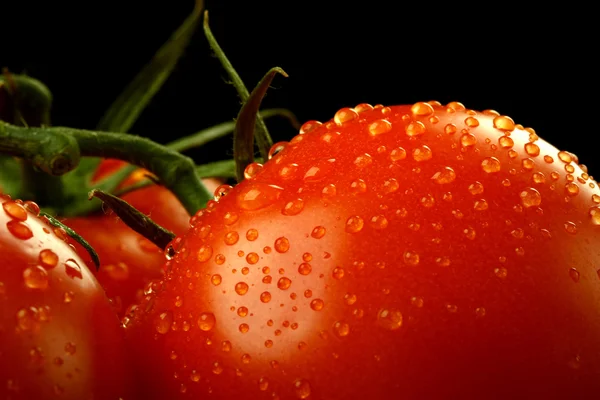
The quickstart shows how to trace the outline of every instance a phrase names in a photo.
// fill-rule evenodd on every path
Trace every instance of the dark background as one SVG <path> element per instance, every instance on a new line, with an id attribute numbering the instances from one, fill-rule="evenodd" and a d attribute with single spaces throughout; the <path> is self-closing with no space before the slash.
<path id="1" fill-rule="evenodd" d="M 537 131 L 540 136 L 560 148 L 576 153 L 592 174 L 600 166 L 593 141 L 598 132 L 597 123 L 599 115 L 596 99 L 599 86 L 597 53 L 599 33 L 588 10 L 564 3 L 555 8 L 545 5 L 530 9 L 487 2 L 474 6 L 449 1 L 442 6 L 427 2 L 373 1 L 344 2 L 207 0 L 212 31 L 247 85 L 252 88 L 271 66 L 280 66 L 290 74 L 288 79 L 277 77 L 264 102 L 264 107 L 285 107 L 294 111 L 301 121 L 330 119 L 338 108 L 364 102 L 387 105 L 430 100 L 463 102 L 467 107 L 480 110 L 492 108 Z M 192 9 L 193 0 L 161 2 L 108 0 L 101 2 L 78 2 L 76 6 L 60 2 L 4 4 L 0 12 L 0 65 L 9 67 L 14 72 L 25 72 L 45 82 L 55 94 L 53 124 L 92 129 L 110 103 Z M 185 56 L 166 85 L 131 131 L 164 142 L 235 117 L 240 103 L 199 29 Z M 231 156 L 231 138 L 226 138 L 191 153 L 199 163 Z M 289 139 L 296 133 L 285 124 L 270 124 L 275 140 Z"/>

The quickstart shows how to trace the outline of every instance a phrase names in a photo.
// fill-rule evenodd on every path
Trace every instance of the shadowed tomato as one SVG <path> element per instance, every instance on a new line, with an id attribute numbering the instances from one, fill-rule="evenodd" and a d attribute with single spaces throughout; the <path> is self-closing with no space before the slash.
<path id="1" fill-rule="evenodd" d="M 129 364 L 126 357 L 122 327 L 102 289 L 83 261 L 64 240 L 64 231 L 57 230 L 38 218 L 36 204 L 10 200 L 7 196 L 0 195 L 0 304 L 0 397 L 4 399 L 122 399 L 134 398 L 129 375 Z"/>
<path id="2" fill-rule="evenodd" d="M 109 210 L 103 214 L 64 219 L 62 222 L 73 229 L 90 243 L 100 257 L 101 265 L 96 275 L 114 305 L 120 316 L 130 304 L 141 297 L 144 286 L 152 279 L 162 277 L 165 258 L 162 250 L 124 224 L 116 214 Z M 182 205 L 170 191 L 162 186 L 153 185 L 124 194 L 123 199 L 151 218 L 160 225 L 177 234 L 183 234 L 189 227 L 189 215 Z M 100 166 L 96 179 L 114 172 L 123 166 L 124 162 L 105 159 Z M 141 169 L 136 171 L 126 180 L 125 185 L 132 184 L 145 178 L 146 172 Z M 92 265 L 90 256 L 82 246 L 72 241 L 81 257 L 90 265 Z M 220 183 L 215 179 L 207 179 L 203 181 L 211 191 Z"/>
<path id="3" fill-rule="evenodd" d="M 166 276 L 153 284 L 142 301 L 124 320 L 146 394 L 162 398 L 263 399 L 443 399 L 586 398 L 600 390 L 600 209 L 600 190 L 576 157 L 539 139 L 533 129 L 523 127 L 494 111 L 474 112 L 455 102 L 445 106 L 434 102 L 390 107 L 365 105 L 340 109 L 328 123 L 306 122 L 297 137 L 272 149 L 273 157 L 263 166 L 250 164 L 246 179 L 192 218 L 192 228 L 172 244 L 178 253 L 166 265 Z"/>

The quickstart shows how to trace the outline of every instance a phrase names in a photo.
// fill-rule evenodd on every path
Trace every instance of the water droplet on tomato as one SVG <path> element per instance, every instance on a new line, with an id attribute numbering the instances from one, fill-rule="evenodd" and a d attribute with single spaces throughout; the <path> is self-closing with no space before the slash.
<path id="1" fill-rule="evenodd" d="M 235 286 L 235 292 L 239 295 L 244 295 L 248 292 L 249 288 L 248 284 L 244 282 L 238 282 Z"/>
<path id="2" fill-rule="evenodd" d="M 49 269 L 54 268 L 58 263 L 58 259 L 59 261 L 58 255 L 51 250 L 49 249 L 43 249 L 39 254 L 39 259 L 40 263 L 44 268 Z"/>
<path id="3" fill-rule="evenodd" d="M 65 271 L 68 276 L 73 279 L 76 278 L 83 279 L 82 272 L 80 265 L 73 259 L 69 259 L 64 262 L 65 267 Z"/>
<path id="4" fill-rule="evenodd" d="M 283 215 L 291 216 L 299 214 L 303 209 L 304 207 L 304 201 L 301 199 L 295 199 L 285 204 L 284 208 L 281 211 Z"/>
<path id="5" fill-rule="evenodd" d="M 237 243 L 239 240 L 239 236 L 238 232 L 234 231 L 230 231 L 225 234 L 224 239 L 225 244 L 229 245 L 233 245 Z"/>
<path id="6" fill-rule="evenodd" d="M 435 199 L 432 194 L 427 194 L 420 199 L 420 203 L 423 207 L 428 208 L 430 208 L 434 206 L 435 204 Z"/>
<path id="7" fill-rule="evenodd" d="M 589 212 L 590 220 L 593 225 L 600 225 L 600 206 L 594 206 L 590 208 Z"/>
<path id="8" fill-rule="evenodd" d="M 241 333 L 246 333 L 248 332 L 250 328 L 248 324 L 244 323 L 241 323 L 238 328 Z"/>
<path id="9" fill-rule="evenodd" d="M 385 216 L 383 215 L 375 215 L 377 216 L 373 216 L 370 220 L 370 226 L 374 229 L 381 230 L 387 228 L 389 224 L 389 222 Z"/>
<path id="10" fill-rule="evenodd" d="M 412 155 L 415 161 L 423 161 L 430 160 L 432 157 L 432 153 L 431 149 L 427 146 L 425 145 L 421 145 L 412 150 Z"/>
<path id="11" fill-rule="evenodd" d="M 478 211 L 482 211 L 487 210 L 489 206 L 488 205 L 487 201 L 484 199 L 478 199 L 480 200 L 476 200 L 474 204 L 474 209 Z"/>
<path id="12" fill-rule="evenodd" d="M 465 147 L 471 147 L 476 145 L 477 143 L 477 139 L 474 135 L 469 133 L 466 133 L 461 136 L 460 141 L 462 146 Z"/>
<path id="13" fill-rule="evenodd" d="M 404 160 L 406 157 L 407 153 L 405 149 L 401 147 L 400 147 L 393 149 L 390 153 L 390 157 L 391 161 L 395 162 L 397 161 Z"/>
<path id="14" fill-rule="evenodd" d="M 7 228 L 10 233 L 15 237 L 22 240 L 27 240 L 33 237 L 33 233 L 29 227 L 25 222 L 13 219 L 6 223 Z"/>
<path id="15" fill-rule="evenodd" d="M 285 237 L 280 237 L 275 240 L 274 247 L 276 251 L 280 253 L 284 253 L 288 251 L 290 247 L 290 243 L 288 239 Z"/>
<path id="16" fill-rule="evenodd" d="M 288 143 L 284 141 L 280 142 L 278 142 L 274 144 L 273 144 L 268 153 L 268 160 L 272 159 L 275 155 L 282 151 L 286 147 Z"/>
<path id="17" fill-rule="evenodd" d="M 25 285 L 29 288 L 34 289 L 38 289 L 45 290 L 48 286 L 48 273 L 43 267 L 39 266 L 32 266 L 26 268 L 23 272 L 23 277 Z"/>
<path id="18" fill-rule="evenodd" d="M 390 309 L 384 308 L 379 311 L 377 315 L 377 324 L 385 329 L 391 330 L 395 330 L 399 329 L 402 325 L 403 319 L 402 313 L 395 309 Z"/>
<path id="19" fill-rule="evenodd" d="M 456 178 L 456 174 L 454 170 L 450 167 L 444 167 L 443 169 L 435 173 L 431 178 L 433 180 L 437 183 L 440 184 L 445 184 L 453 182 Z"/>
<path id="20" fill-rule="evenodd" d="M 408 124 L 405 129 L 405 132 L 407 136 L 412 137 L 420 136 L 426 132 L 426 128 L 424 124 L 422 122 L 418 121 L 413 121 Z"/>
<path id="21" fill-rule="evenodd" d="M 527 154 L 533 157 L 538 156 L 540 153 L 540 148 L 536 144 L 529 142 L 524 145 L 524 148 Z"/>
<path id="22" fill-rule="evenodd" d="M 252 211 L 261 209 L 269 206 L 278 200 L 283 190 L 283 188 L 274 185 L 270 185 L 262 183 L 254 183 L 241 190 L 237 197 L 237 203 L 240 208 L 247 211 Z"/>
<path id="23" fill-rule="evenodd" d="M 474 117 L 467 117 L 464 121 L 465 125 L 472 128 L 479 126 L 479 124 L 480 124 L 478 119 Z"/>
<path id="24" fill-rule="evenodd" d="M 511 117 L 505 116 L 498 116 L 493 119 L 493 125 L 496 129 L 504 131 L 511 131 L 515 129 L 515 124 Z"/>
<path id="25" fill-rule="evenodd" d="M 2 206 L 7 215 L 16 220 L 21 221 L 26 221 L 28 214 L 24 206 L 13 201 L 9 201 L 2 204 Z"/>
<path id="26" fill-rule="evenodd" d="M 569 271 L 569 275 L 571 278 L 575 283 L 579 282 L 580 278 L 580 274 L 578 270 L 575 268 L 570 268 Z"/>
<path id="27" fill-rule="evenodd" d="M 198 327 L 203 331 L 209 331 L 213 329 L 216 324 L 216 318 L 214 314 L 210 312 L 202 312 L 198 318 L 197 323 Z"/>
<path id="28" fill-rule="evenodd" d="M 348 336 L 350 332 L 350 328 L 349 324 L 344 321 L 336 321 L 333 325 L 333 331 L 336 336 L 340 338 L 342 338 Z"/>
<path id="29" fill-rule="evenodd" d="M 359 216 L 352 216 L 347 219 L 345 227 L 345 231 L 349 233 L 355 233 L 359 232 L 363 229 L 364 225 L 364 220 Z"/>
<path id="30" fill-rule="evenodd" d="M 294 383 L 294 392 L 297 398 L 300 399 L 306 399 L 310 397 L 312 393 L 312 389 L 310 383 L 305 379 L 297 379 Z"/>
<path id="31" fill-rule="evenodd" d="M 173 322 L 173 315 L 171 311 L 164 311 L 158 315 L 155 319 L 154 323 L 155 329 L 158 333 L 162 334 L 166 334 L 170 329 Z"/>
<path id="32" fill-rule="evenodd" d="M 536 189 L 530 188 L 526 188 L 519 194 L 521 201 L 522 205 L 527 208 L 540 206 L 542 200 L 541 195 Z"/>
<path id="33" fill-rule="evenodd" d="M 420 258 L 419 254 L 413 251 L 405 251 L 403 255 L 403 259 L 404 263 L 411 266 L 415 266 L 419 264 L 420 260 Z"/>
<path id="34" fill-rule="evenodd" d="M 564 224 L 564 228 L 567 233 L 572 234 L 576 234 L 577 232 L 577 225 L 573 222 L 569 221 Z"/>
<path id="35" fill-rule="evenodd" d="M 559 151 L 558 153 L 558 157 L 562 162 L 566 163 L 570 163 L 574 160 L 573 159 L 570 153 L 566 151 Z"/>
<path id="36" fill-rule="evenodd" d="M 312 310 L 317 311 L 321 311 L 324 307 L 325 304 L 323 300 L 321 299 L 314 299 L 310 302 L 310 306 Z"/>
<path id="37" fill-rule="evenodd" d="M 579 194 L 579 187 L 576 183 L 570 182 L 565 185 L 565 192 L 566 192 L 568 196 L 575 196 Z"/>
<path id="38" fill-rule="evenodd" d="M 353 120 L 357 118 L 358 114 L 355 110 L 351 108 L 346 107 L 337 111 L 334 116 L 334 122 L 338 125 L 342 125 L 342 124 Z"/>
<path id="39" fill-rule="evenodd" d="M 312 120 L 305 122 L 300 128 L 299 133 L 301 134 L 305 134 L 309 132 L 313 131 L 323 125 L 322 124 L 322 123 L 318 121 L 314 120 Z"/>
<path id="40" fill-rule="evenodd" d="M 202 245 L 199 249 L 197 253 L 197 260 L 200 262 L 205 262 L 209 260 L 212 257 L 213 251 L 212 247 L 208 245 Z"/>
<path id="41" fill-rule="evenodd" d="M 292 283 L 292 282 L 289 278 L 285 277 L 283 277 L 279 279 L 277 283 L 277 287 L 282 290 L 288 290 L 290 287 Z"/>
<path id="42" fill-rule="evenodd" d="M 309 263 L 305 262 L 303 264 L 302 262 L 298 268 L 298 272 L 302 275 L 308 275 L 310 274 L 312 270 L 312 266 Z"/>
<path id="43" fill-rule="evenodd" d="M 379 119 L 369 124 L 368 128 L 368 132 L 370 136 L 375 136 L 386 133 L 390 132 L 392 128 L 392 124 L 388 121 L 383 119 Z"/>
<path id="44" fill-rule="evenodd" d="M 489 173 L 494 173 L 499 172 L 501 168 L 501 164 L 499 160 L 497 158 L 493 157 L 487 157 L 482 161 L 481 166 L 484 172 Z"/>
<path id="45" fill-rule="evenodd" d="M 427 116 L 432 115 L 434 111 L 433 107 L 429 104 L 424 102 L 418 102 L 411 106 L 411 111 L 413 115 L 418 116 Z"/>

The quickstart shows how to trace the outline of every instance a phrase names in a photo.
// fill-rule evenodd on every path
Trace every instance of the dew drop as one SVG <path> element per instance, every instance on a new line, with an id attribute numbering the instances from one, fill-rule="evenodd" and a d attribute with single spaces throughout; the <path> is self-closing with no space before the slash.
<path id="1" fill-rule="evenodd" d="M 246 258 L 246 262 L 251 265 L 252 265 L 256 264 L 259 260 L 259 256 L 258 254 L 254 252 L 251 252 L 247 254 Z"/>
<path id="2" fill-rule="evenodd" d="M 332 274 L 333 278 L 338 280 L 342 278 L 344 278 L 343 277 L 345 273 L 344 269 L 342 267 L 336 266 L 333 270 Z"/>
<path id="3" fill-rule="evenodd" d="M 426 208 L 430 208 L 434 206 L 435 204 L 435 199 L 431 194 L 427 194 L 420 199 L 420 204 Z"/>
<path id="4" fill-rule="evenodd" d="M 198 318 L 197 323 L 198 326 L 201 330 L 206 332 L 212 330 L 216 324 L 216 318 L 214 314 L 210 312 L 202 312 Z"/>
<path id="5" fill-rule="evenodd" d="M 64 262 L 65 267 L 65 271 L 68 276 L 73 279 L 76 278 L 82 279 L 83 277 L 81 270 L 82 271 L 80 266 L 76 261 L 72 259 L 69 259 Z"/>
<path id="6" fill-rule="evenodd" d="M 566 192 L 568 196 L 575 196 L 579 194 L 579 187 L 576 183 L 570 182 L 565 185 L 565 192 Z"/>
<path id="7" fill-rule="evenodd" d="M 567 163 L 571 163 L 573 160 L 572 156 L 569 152 L 563 151 L 559 151 L 558 153 L 558 157 L 562 162 Z"/>
<path id="8" fill-rule="evenodd" d="M 541 195 L 536 189 L 530 188 L 526 188 L 518 195 L 520 196 L 522 205 L 527 208 L 540 206 L 542 200 Z"/>
<path id="9" fill-rule="evenodd" d="M 33 233 L 26 223 L 22 221 L 16 219 L 12 219 L 6 223 L 7 228 L 10 233 L 15 237 L 22 240 L 27 240 L 33 237 Z"/>
<path id="10" fill-rule="evenodd" d="M 404 160 L 406 157 L 407 153 L 405 149 L 401 147 L 400 147 L 393 149 L 390 153 L 390 157 L 391 161 L 395 161 L 393 162 Z"/>
<path id="11" fill-rule="evenodd" d="M 494 128 L 504 131 L 511 131 L 515 129 L 515 124 L 511 117 L 505 116 L 498 116 L 494 118 L 493 123 Z"/>
<path id="12" fill-rule="evenodd" d="M 326 233 L 326 228 L 322 226 L 316 226 L 312 231 L 311 233 L 311 237 L 318 239 L 322 238 Z"/>
<path id="13" fill-rule="evenodd" d="M 247 333 L 249 330 L 250 329 L 248 324 L 244 323 L 243 323 L 239 325 L 239 328 L 238 328 L 241 333 Z"/>
<path id="14" fill-rule="evenodd" d="M 297 379 L 294 383 L 294 392 L 297 398 L 300 399 L 306 399 L 310 397 L 312 392 L 312 389 L 310 383 L 305 379 Z"/>
<path id="15" fill-rule="evenodd" d="M 342 125 L 342 124 L 353 120 L 357 118 L 358 114 L 354 109 L 345 107 L 339 110 L 338 110 L 334 116 L 334 122 L 338 125 Z"/>
<path id="16" fill-rule="evenodd" d="M 418 102 L 413 105 L 412 104 L 411 110 L 412 114 L 416 116 L 427 116 L 432 115 L 434 111 L 433 107 L 429 104 L 424 102 Z"/>
<path id="17" fill-rule="evenodd" d="M 412 155 L 414 160 L 419 162 L 424 161 L 430 160 L 432 157 L 432 153 L 431 149 L 427 146 L 425 145 L 421 145 L 412 150 Z"/>
<path id="18" fill-rule="evenodd" d="M 431 178 L 433 180 L 437 183 L 440 184 L 445 184 L 453 182 L 456 178 L 456 174 L 454 170 L 450 167 L 444 167 L 443 169 L 435 173 Z"/>
<path id="19" fill-rule="evenodd" d="M 476 142 L 477 144 L 477 139 L 474 135 L 469 133 L 466 133 L 461 136 L 460 141 L 462 146 L 465 147 L 470 147 L 475 146 Z"/>
<path id="20" fill-rule="evenodd" d="M 232 245 L 236 244 L 239 240 L 239 236 L 238 232 L 234 231 L 229 231 L 231 232 L 227 232 L 224 237 L 224 241 L 226 245 Z"/>
<path id="21" fill-rule="evenodd" d="M 569 271 L 569 275 L 571 278 L 575 283 L 579 282 L 580 278 L 580 274 L 578 270 L 575 268 L 570 268 Z"/>
<path id="22" fill-rule="evenodd" d="M 479 126 L 479 124 L 480 124 L 478 119 L 474 117 L 467 117 L 464 121 L 465 125 L 472 128 L 475 127 Z"/>
<path id="23" fill-rule="evenodd" d="M 155 329 L 158 333 L 162 334 L 166 334 L 170 329 L 173 322 L 173 315 L 171 311 L 164 311 L 158 315 L 155 319 L 154 323 Z"/>
<path id="24" fill-rule="evenodd" d="M 273 144 L 268 153 L 268 158 L 269 160 L 279 153 L 283 150 L 284 150 L 288 143 L 284 141 L 280 142 L 278 142 L 274 144 Z"/>
<path id="25" fill-rule="evenodd" d="M 248 284 L 244 282 L 238 282 L 235 286 L 235 292 L 239 295 L 244 295 L 248 292 L 249 288 Z"/>
<path id="26" fill-rule="evenodd" d="M 500 147 L 507 149 L 511 149 L 514 145 L 514 143 L 513 139 L 508 136 L 501 136 L 498 140 Z"/>
<path id="27" fill-rule="evenodd" d="M 356 157 L 354 161 L 354 165 L 355 165 L 359 168 L 364 168 L 372 164 L 373 161 L 371 156 L 369 154 L 365 153 Z"/>
<path id="28" fill-rule="evenodd" d="M 373 106 L 367 103 L 363 103 L 359 104 L 355 107 L 354 108 L 355 111 L 359 113 L 363 113 L 364 112 L 373 110 L 374 108 Z"/>
<path id="29" fill-rule="evenodd" d="M 476 200 L 474 204 L 474 209 L 478 211 L 482 211 L 487 210 L 489 206 L 488 205 L 487 201 L 484 199 L 478 199 L 480 200 Z"/>
<path id="30" fill-rule="evenodd" d="M 254 162 L 246 166 L 246 167 L 244 171 L 244 178 L 247 179 L 251 179 L 255 177 L 262 169 L 263 165 L 259 163 Z"/>
<path id="31" fill-rule="evenodd" d="M 348 218 L 346 222 L 345 229 L 346 232 L 351 233 L 355 233 L 359 232 L 363 229 L 364 225 L 364 220 L 359 216 L 353 216 L 349 218 Z"/>
<path id="32" fill-rule="evenodd" d="M 284 208 L 281 211 L 283 215 L 291 216 L 299 214 L 303 209 L 304 207 L 304 201 L 301 199 L 295 199 L 285 204 Z"/>
<path id="33" fill-rule="evenodd" d="M 313 131 L 323 125 L 320 121 L 311 120 L 306 122 L 300 127 L 299 133 L 301 134 L 305 134 L 309 132 Z"/>
<path id="34" fill-rule="evenodd" d="M 323 300 L 321 299 L 314 299 L 310 302 L 310 306 L 312 310 L 317 311 L 321 311 L 324 307 L 325 304 Z"/>
<path id="35" fill-rule="evenodd" d="M 456 125 L 452 124 L 448 124 L 444 127 L 444 131 L 445 133 L 450 135 L 456 133 L 457 129 Z"/>
<path id="36" fill-rule="evenodd" d="M 387 219 L 384 215 L 375 215 L 377 216 L 373 216 L 370 220 L 370 226 L 374 229 L 380 230 L 384 229 L 388 227 L 389 223 Z"/>
<path id="37" fill-rule="evenodd" d="M 45 290 L 48 286 L 48 273 L 43 267 L 39 266 L 33 266 L 26 268 L 23 272 L 23 277 L 25 285 L 29 288 L 34 289 L 38 289 Z"/>
<path id="38" fill-rule="evenodd" d="M 507 277 L 507 273 L 508 273 L 507 269 L 503 267 L 498 267 L 494 269 L 494 274 L 499 278 L 503 279 Z"/>
<path id="39" fill-rule="evenodd" d="M 349 324 L 343 321 L 338 321 L 333 324 L 333 331 L 336 336 L 340 338 L 342 338 L 348 336 L 350 332 L 350 328 Z"/>
<path id="40" fill-rule="evenodd" d="M 235 223 L 239 219 L 239 215 L 237 213 L 230 211 L 225 214 L 223 218 L 224 220 L 225 225 L 231 225 Z"/>
<path id="41" fill-rule="evenodd" d="M 379 311 L 377 315 L 377 324 L 385 329 L 391 330 L 395 330 L 399 329 L 402 325 L 403 319 L 402 313 L 395 309 L 386 309 L 384 308 Z"/>
<path id="42" fill-rule="evenodd" d="M 288 251 L 290 248 L 290 244 L 289 240 L 285 237 L 281 237 L 275 240 L 274 246 L 275 250 L 280 253 L 284 253 Z"/>
<path id="43" fill-rule="evenodd" d="M 39 254 L 39 259 L 40 263 L 44 268 L 49 269 L 54 268 L 58 263 L 58 259 L 59 261 L 58 255 L 51 250 L 49 249 L 43 249 Z"/>
<path id="44" fill-rule="evenodd" d="M 289 278 L 285 277 L 283 277 L 279 279 L 277 283 L 277 287 L 282 290 L 288 290 L 290 287 L 292 283 L 292 282 Z"/>
<path id="45" fill-rule="evenodd" d="M 14 201 L 8 201 L 2 204 L 3 208 L 7 215 L 16 220 L 21 221 L 26 221 L 28 214 L 24 206 Z"/>
<path id="46" fill-rule="evenodd" d="M 308 275 L 310 274 L 312 270 L 312 266 L 309 263 L 305 262 L 303 264 L 302 262 L 298 268 L 298 272 L 302 275 Z"/>
<path id="47" fill-rule="evenodd" d="M 247 186 L 241 190 L 237 197 L 237 204 L 242 210 L 251 211 L 258 210 L 269 206 L 278 200 L 283 190 L 282 188 L 274 185 L 270 185 L 262 183 L 254 183 Z"/>
<path id="48" fill-rule="evenodd" d="M 589 212 L 590 220 L 592 224 L 597 226 L 600 225 L 600 206 L 594 206 L 590 208 Z"/>
<path id="49" fill-rule="evenodd" d="M 501 167 L 500 161 L 497 158 L 493 157 L 487 157 L 482 161 L 481 166 L 484 172 L 489 173 L 495 173 L 500 171 Z"/>
<path id="50" fill-rule="evenodd" d="M 197 254 L 197 258 L 199 262 L 205 262 L 209 260 L 212 257 L 213 251 L 212 247 L 208 245 L 202 245 L 198 251 Z"/>
<path id="51" fill-rule="evenodd" d="M 350 306 L 351 305 L 355 304 L 357 300 L 357 296 L 355 294 L 347 293 L 344 296 L 344 300 L 346 304 Z"/>
<path id="52" fill-rule="evenodd" d="M 368 132 L 370 136 L 375 136 L 389 132 L 392 128 L 392 124 L 388 121 L 383 119 L 379 119 L 369 124 L 368 128 Z"/>
<path id="53" fill-rule="evenodd" d="M 564 228 L 567 233 L 572 234 L 576 234 L 577 232 L 577 225 L 574 223 L 570 221 L 569 221 L 564 224 Z"/>
<path id="54" fill-rule="evenodd" d="M 426 132 L 426 128 L 424 124 L 422 122 L 418 121 L 413 121 L 408 124 L 405 129 L 405 133 L 410 137 L 414 137 L 419 136 L 425 133 Z"/>
<path id="55" fill-rule="evenodd" d="M 403 255 L 403 260 L 406 265 L 414 266 L 418 265 L 420 261 L 420 257 L 419 254 L 413 251 L 405 251 Z"/>
<path id="56" fill-rule="evenodd" d="M 529 142 L 524 145 L 524 148 L 527 154 L 530 156 L 534 157 L 539 155 L 540 153 L 540 148 L 536 144 Z"/>
<path id="57" fill-rule="evenodd" d="M 262 303 L 267 303 L 271 301 L 272 295 L 267 291 L 264 292 L 260 294 L 260 299 Z"/>

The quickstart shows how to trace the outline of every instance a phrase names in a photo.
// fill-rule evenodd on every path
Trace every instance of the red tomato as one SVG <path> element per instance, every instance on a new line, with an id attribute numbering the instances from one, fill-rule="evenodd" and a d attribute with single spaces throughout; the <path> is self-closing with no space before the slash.
<path id="1" fill-rule="evenodd" d="M 101 265 L 96 276 L 114 305 L 118 315 L 122 316 L 126 308 L 141 297 L 143 288 L 150 280 L 162 277 L 162 267 L 165 261 L 163 251 L 124 224 L 113 212 L 109 211 L 104 214 L 64 219 L 63 223 L 70 227 L 87 240 L 100 256 Z M 173 194 L 162 186 L 154 185 L 127 193 L 122 198 L 162 226 L 177 234 L 183 234 L 189 227 L 189 214 Z M 99 168 L 96 179 L 114 172 L 126 163 L 104 160 Z M 82 246 L 71 241 L 82 258 L 91 266 L 91 257 Z M 144 178 L 146 172 L 140 168 L 127 180 L 127 184 L 132 184 Z M 214 179 L 206 179 L 205 183 L 212 191 L 220 183 Z"/>
<path id="2" fill-rule="evenodd" d="M 248 178 L 192 219 L 193 228 L 173 244 L 179 253 L 166 264 L 167 275 L 153 285 L 137 309 L 124 319 L 146 395 L 162 398 L 261 399 L 445 399 L 584 398 L 600 391 L 600 196 L 600 191 L 574 155 L 554 148 L 535 134 L 494 111 L 474 112 L 455 102 L 445 106 L 434 102 L 390 107 L 362 105 L 339 110 L 329 123 L 308 122 L 289 144 L 275 145 L 272 152 L 282 149 L 263 166 L 249 165 Z"/>
<path id="3" fill-rule="evenodd" d="M 63 239 L 64 232 L 53 228 L 34 215 L 37 207 L 31 203 L 24 204 L 0 195 L 0 291 L 0 397 L 4 399 L 133 399 L 132 386 L 129 377 L 129 365 L 125 353 L 123 329 L 102 289 L 83 261 Z"/>

